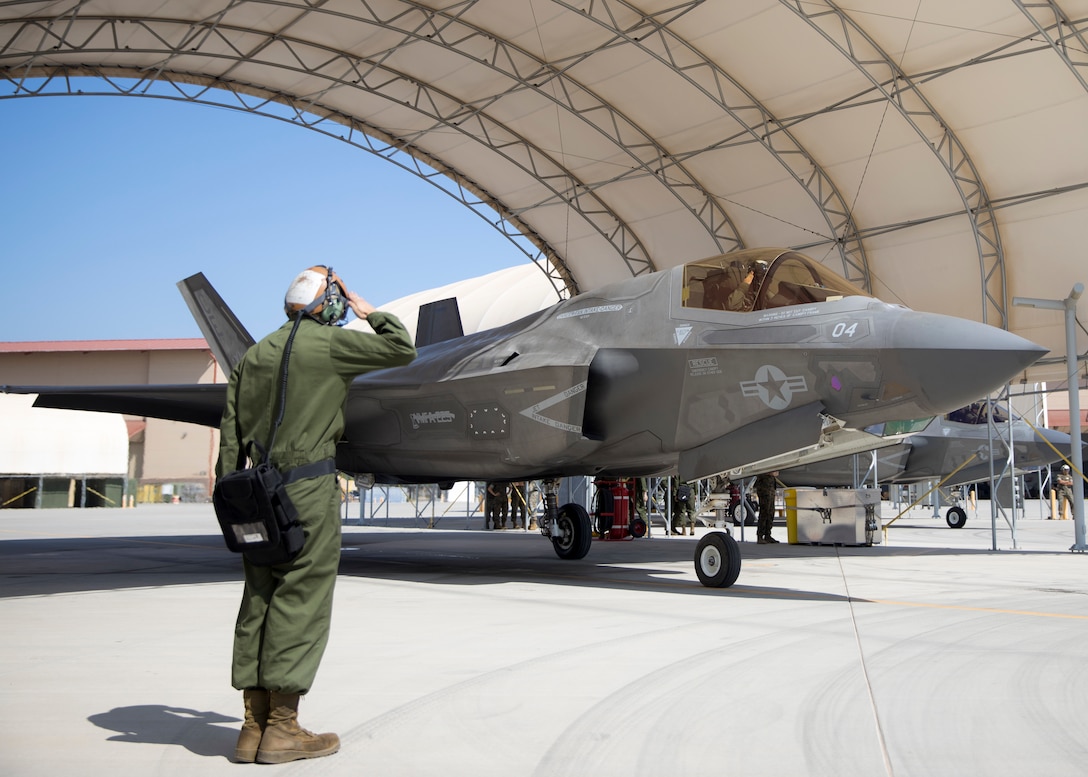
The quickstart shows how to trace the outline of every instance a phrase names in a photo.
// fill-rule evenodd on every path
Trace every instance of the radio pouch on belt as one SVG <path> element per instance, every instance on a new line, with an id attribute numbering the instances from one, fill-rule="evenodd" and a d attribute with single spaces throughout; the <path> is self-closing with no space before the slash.
<path id="1" fill-rule="evenodd" d="M 285 563 L 295 558 L 303 547 L 304 536 L 297 512 L 286 491 L 286 483 L 282 473 L 268 462 L 261 446 L 254 440 L 247 445 L 247 450 L 255 446 L 261 453 L 260 459 L 251 456 L 254 466 L 232 472 L 218 479 L 213 492 L 214 507 L 228 550 L 243 553 L 250 562 L 260 566 L 267 566 Z"/>

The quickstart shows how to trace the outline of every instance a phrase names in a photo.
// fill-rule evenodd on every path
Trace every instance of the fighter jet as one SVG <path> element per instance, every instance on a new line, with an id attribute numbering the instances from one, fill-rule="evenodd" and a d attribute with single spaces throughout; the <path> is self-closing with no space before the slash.
<path id="1" fill-rule="evenodd" d="M 942 480 L 944 486 L 956 486 L 990 479 L 991 437 L 995 442 L 994 452 L 1003 450 L 1001 441 L 1012 441 L 1012 462 L 1018 472 L 1041 468 L 1071 455 L 1071 438 L 1068 434 L 1044 428 L 1035 428 L 1004 406 L 979 401 L 932 419 L 924 429 L 874 453 L 874 457 L 861 456 L 857 462 L 851 455 L 781 470 L 778 479 L 787 486 L 813 486 L 820 487 L 853 486 L 856 479 L 885 484 L 899 484 Z M 962 528 L 966 522 L 966 511 L 954 504 L 947 512 L 946 521 L 951 528 Z M 1002 452 L 1002 460 L 994 464 L 999 475 L 1006 461 Z M 868 431 L 879 435 L 884 429 L 869 427 Z"/>
<path id="2" fill-rule="evenodd" d="M 545 506 L 541 529 L 561 558 L 582 558 L 593 541 L 587 512 L 578 504 L 558 505 L 559 477 L 580 475 L 627 476 L 675 474 L 688 481 L 787 453 L 799 464 L 892 442 L 861 430 L 875 423 L 924 419 L 953 410 L 1003 385 L 1047 352 L 1038 345 L 992 326 L 883 303 L 808 257 L 789 249 L 763 248 L 727 254 L 627 279 L 574 297 L 502 327 L 422 345 L 413 364 L 363 375 L 352 385 L 346 405 L 346 431 L 337 451 L 337 467 L 344 472 L 386 483 L 440 483 L 461 480 L 542 480 Z M 218 426 L 226 389 L 220 386 L 22 387 L 18 391 L 39 393 L 37 405 L 131 413 Z M 230 369 L 251 338 L 200 274 L 181 283 L 223 368 Z M 740 566 L 739 548 L 728 534 L 717 532 L 706 535 L 696 550 L 696 570 L 704 585 L 723 586 L 734 583 Z"/>

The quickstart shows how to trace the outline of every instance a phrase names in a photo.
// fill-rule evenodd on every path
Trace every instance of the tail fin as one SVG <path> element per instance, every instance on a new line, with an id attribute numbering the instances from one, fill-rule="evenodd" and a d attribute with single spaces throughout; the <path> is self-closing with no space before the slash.
<path id="1" fill-rule="evenodd" d="M 464 335 L 456 296 L 424 304 L 419 307 L 415 342 L 416 348 L 461 337 Z"/>
<path id="2" fill-rule="evenodd" d="M 180 281 L 177 285 L 221 368 L 229 373 L 255 341 L 201 272 Z"/>

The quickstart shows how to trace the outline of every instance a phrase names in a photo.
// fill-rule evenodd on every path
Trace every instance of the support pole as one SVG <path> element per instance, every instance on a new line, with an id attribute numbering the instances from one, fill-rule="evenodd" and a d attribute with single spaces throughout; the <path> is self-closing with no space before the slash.
<path id="1" fill-rule="evenodd" d="M 1045 309 L 1063 310 L 1065 315 L 1067 382 L 1069 397 L 1069 405 L 1072 466 L 1081 480 L 1073 490 L 1073 504 L 1075 540 L 1069 550 L 1081 552 L 1088 550 L 1086 539 L 1084 507 L 1084 477 L 1080 415 L 1079 384 L 1077 373 L 1076 327 L 1076 305 L 1084 290 L 1083 284 L 1078 282 L 1073 286 L 1069 296 L 1062 300 L 1051 300 L 1015 297 L 1012 304 Z"/>

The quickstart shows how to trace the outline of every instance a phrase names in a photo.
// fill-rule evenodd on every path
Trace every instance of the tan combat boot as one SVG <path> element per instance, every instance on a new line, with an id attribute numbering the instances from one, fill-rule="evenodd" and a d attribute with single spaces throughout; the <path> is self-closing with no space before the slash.
<path id="1" fill-rule="evenodd" d="M 267 722 L 256 757 L 257 763 L 272 764 L 325 756 L 336 753 L 340 746 L 340 740 L 335 733 L 315 734 L 299 726 L 297 719 L 299 694 L 285 694 L 273 691 L 270 694 L 270 709 Z"/>
<path id="2" fill-rule="evenodd" d="M 255 762 L 258 750 L 267 721 L 269 713 L 269 693 L 266 689 L 256 688 L 243 690 L 243 700 L 245 708 L 245 718 L 238 739 L 235 752 L 235 761 L 242 763 L 251 763 Z"/>

